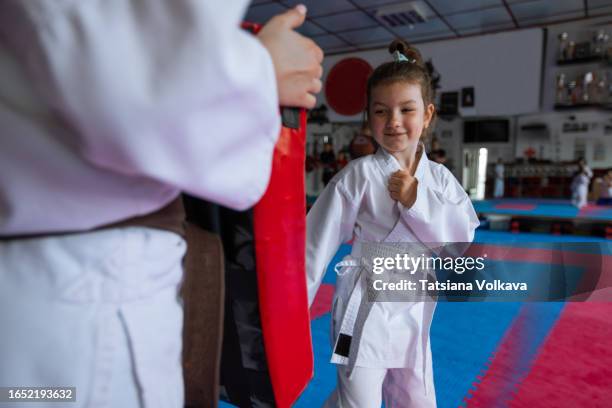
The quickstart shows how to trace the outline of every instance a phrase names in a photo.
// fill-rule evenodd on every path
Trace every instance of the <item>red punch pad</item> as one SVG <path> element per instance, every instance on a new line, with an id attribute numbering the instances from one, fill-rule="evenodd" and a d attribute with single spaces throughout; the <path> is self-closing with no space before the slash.
<path id="1" fill-rule="evenodd" d="M 254 227 L 256 264 L 258 283 L 259 304 L 267 362 L 277 406 L 281 408 L 290 407 L 297 399 L 313 376 L 313 358 L 305 269 L 306 206 L 305 193 L 305 146 L 306 112 L 302 110 L 293 117 L 300 128 L 294 129 L 283 126 L 274 152 L 271 179 L 267 190 L 260 202 L 254 207 Z"/>

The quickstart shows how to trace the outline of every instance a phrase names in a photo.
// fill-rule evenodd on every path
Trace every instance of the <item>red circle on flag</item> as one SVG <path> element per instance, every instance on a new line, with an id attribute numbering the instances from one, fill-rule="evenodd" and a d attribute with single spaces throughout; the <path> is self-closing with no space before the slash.
<path id="1" fill-rule="evenodd" d="M 367 80 L 373 70 L 367 61 L 359 58 L 348 58 L 340 61 L 334 65 L 327 76 L 325 87 L 325 93 L 328 104 L 333 110 L 339 114 L 348 116 L 357 114 L 363 111 L 366 106 L 366 92 Z"/>

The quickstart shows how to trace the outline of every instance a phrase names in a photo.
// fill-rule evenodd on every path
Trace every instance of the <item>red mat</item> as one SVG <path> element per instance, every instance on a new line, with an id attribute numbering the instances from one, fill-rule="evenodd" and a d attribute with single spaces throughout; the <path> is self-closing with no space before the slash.
<path id="1" fill-rule="evenodd" d="M 529 305 L 525 305 L 521 309 L 516 319 L 491 357 L 483 375 L 477 376 L 478 381 L 474 383 L 474 388 L 468 392 L 468 396 L 464 401 L 467 408 L 507 407 L 515 394 L 517 385 L 526 374 L 529 368 L 530 361 L 526 361 L 524 357 L 524 350 L 528 348 L 531 337 L 530 329 L 534 324 L 534 319 L 537 315 Z"/>
<path id="2" fill-rule="evenodd" d="M 612 303 L 571 303 L 566 305 L 560 318 L 544 344 L 531 370 L 520 386 L 516 395 L 509 405 L 512 407 L 539 407 L 572 408 L 578 407 L 603 408 L 612 407 Z"/>
<path id="3" fill-rule="evenodd" d="M 519 314 L 490 360 L 482 376 L 477 376 L 478 380 L 464 402 L 470 408 L 506 407 L 537 408 L 612 407 L 612 294 L 610 288 L 612 284 L 612 256 L 566 252 L 562 258 L 565 264 L 602 269 L 595 291 L 582 294 L 576 298 L 591 300 L 587 303 L 567 302 L 561 315 L 543 343 L 533 361 L 526 361 L 524 357 L 538 319 L 537 311 L 528 303 L 524 305 Z M 519 248 L 499 248 L 483 246 L 481 252 L 485 247 L 491 259 L 506 259 L 515 257 L 532 262 L 544 262 L 560 258 L 552 256 L 556 251 Z M 595 270 L 589 270 L 586 276 L 595 276 Z M 600 258 L 601 264 L 592 261 L 593 257 Z M 521 254 L 512 252 L 520 250 Z"/>
<path id="4" fill-rule="evenodd" d="M 478 377 L 479 382 L 464 402 L 470 408 L 508 407 L 515 408 L 574 408 L 578 407 L 601 408 L 609 408 L 612 404 L 612 309 L 612 303 L 567 303 L 559 319 L 541 347 L 537 356 L 533 362 L 521 361 L 522 350 L 528 346 L 525 342 L 530 336 L 525 331 L 532 327 L 537 314 L 531 313 L 528 306 L 522 309 L 519 315 L 495 353 L 483 376 Z"/>
<path id="5" fill-rule="evenodd" d="M 322 284 L 319 289 L 316 295 L 312 305 L 310 309 L 310 319 L 313 320 L 325 314 L 330 312 L 331 308 L 332 301 L 335 289 L 335 286 L 330 284 Z"/>

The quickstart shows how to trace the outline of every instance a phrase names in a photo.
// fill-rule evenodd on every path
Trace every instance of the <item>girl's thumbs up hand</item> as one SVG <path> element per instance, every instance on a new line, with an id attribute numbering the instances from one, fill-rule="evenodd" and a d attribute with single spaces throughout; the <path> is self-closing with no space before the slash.
<path id="1" fill-rule="evenodd" d="M 411 175 L 409 170 L 405 169 L 394 172 L 389 179 L 388 185 L 388 189 L 392 198 L 400 202 L 405 208 L 411 208 L 416 202 L 418 181 L 415 177 Z"/>

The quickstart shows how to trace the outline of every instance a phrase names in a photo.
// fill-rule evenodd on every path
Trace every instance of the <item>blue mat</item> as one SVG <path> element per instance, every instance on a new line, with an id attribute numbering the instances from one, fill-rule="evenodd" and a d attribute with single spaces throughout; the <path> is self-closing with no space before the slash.
<path id="1" fill-rule="evenodd" d="M 564 303 L 456 303 L 439 303 L 435 312 L 431 333 L 435 387 L 439 408 L 455 408 L 462 405 L 465 397 L 478 381 L 477 376 L 484 373 L 495 351 L 522 307 L 529 307 L 529 316 L 538 316 L 528 324 L 528 329 L 523 336 L 525 347 L 517 364 L 517 376 L 527 372 L 540 347 L 563 309 Z M 331 356 L 330 335 L 330 317 L 329 313 L 311 322 L 314 349 L 315 369 L 314 378 L 294 406 L 298 408 L 320 408 L 336 385 L 336 373 L 335 366 L 328 362 Z M 534 246 L 557 242 L 587 242 L 604 243 L 604 247 L 610 249 L 612 241 L 593 237 L 560 236 L 544 234 L 512 233 L 478 230 L 474 241 L 481 243 L 509 244 L 513 246 Z M 332 267 L 351 251 L 351 245 L 344 244 L 340 248 L 332 261 L 322 282 L 335 285 L 336 276 Z M 223 402 L 220 407 L 232 407 Z"/>
<path id="2" fill-rule="evenodd" d="M 612 244 L 612 240 L 608 240 L 602 237 L 569 235 L 556 235 L 540 233 L 516 233 L 501 231 L 494 231 L 477 229 L 475 236 L 474 242 L 483 243 L 493 243 L 500 242 L 517 246 L 521 246 L 526 243 L 552 243 L 556 242 L 560 243 L 587 242 Z"/>
<path id="3" fill-rule="evenodd" d="M 473 201 L 473 205 L 477 213 L 502 214 L 532 217 L 562 218 L 575 219 L 573 218 L 599 220 L 612 221 L 612 207 L 608 206 L 591 206 L 582 211 L 571 204 L 569 200 L 524 199 L 499 199 L 497 200 L 477 200 Z M 535 208 L 527 210 L 508 208 L 495 208 L 499 205 L 506 205 L 535 205 Z"/>

